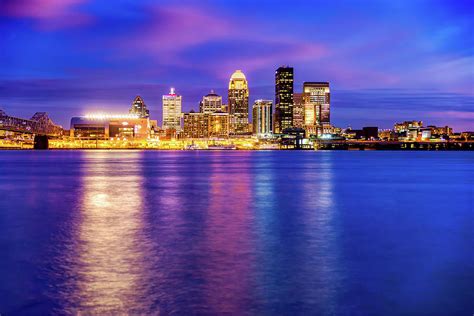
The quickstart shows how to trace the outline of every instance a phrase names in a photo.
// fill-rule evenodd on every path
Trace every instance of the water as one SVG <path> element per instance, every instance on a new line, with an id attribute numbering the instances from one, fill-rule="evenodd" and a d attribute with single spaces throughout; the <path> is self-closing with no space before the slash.
<path id="1" fill-rule="evenodd" d="M 474 311 L 474 155 L 470 152 L 306 152 L 291 151 L 259 152 L 232 151 L 228 152 L 86 151 L 2 151 L 0 157 L 0 314 L 154 314 L 311 315 L 471 315 Z"/>

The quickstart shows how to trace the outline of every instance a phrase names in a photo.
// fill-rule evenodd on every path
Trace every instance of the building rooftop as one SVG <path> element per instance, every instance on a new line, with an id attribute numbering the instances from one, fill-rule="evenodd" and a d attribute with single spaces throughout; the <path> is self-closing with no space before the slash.
<path id="1" fill-rule="evenodd" d="M 232 75 L 230 79 L 233 80 L 246 80 L 246 76 L 244 74 L 241 70 L 236 70 Z"/>

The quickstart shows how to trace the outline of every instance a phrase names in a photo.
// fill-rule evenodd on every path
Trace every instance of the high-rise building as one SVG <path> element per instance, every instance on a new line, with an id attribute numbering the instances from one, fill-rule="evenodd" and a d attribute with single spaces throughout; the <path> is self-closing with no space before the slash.
<path id="1" fill-rule="evenodd" d="M 173 129 L 177 131 L 182 131 L 181 125 L 182 111 L 182 97 L 175 93 L 175 89 L 171 88 L 169 94 L 163 95 L 162 99 L 163 107 L 163 124 L 162 128 L 166 130 L 169 129 Z"/>
<path id="2" fill-rule="evenodd" d="M 276 70 L 275 77 L 275 110 L 274 133 L 281 133 L 284 129 L 293 127 L 293 92 L 294 76 L 292 67 L 284 66 L 286 67 L 280 67 Z"/>
<path id="3" fill-rule="evenodd" d="M 256 100 L 253 106 L 253 133 L 259 136 L 270 134 L 272 131 L 272 100 Z"/>
<path id="4" fill-rule="evenodd" d="M 293 96 L 293 127 L 300 128 L 304 128 L 305 108 L 303 93 L 294 93 Z"/>
<path id="5" fill-rule="evenodd" d="M 305 107 L 305 128 L 309 130 L 314 128 L 318 134 L 324 133 L 324 130 L 330 128 L 330 91 L 328 82 L 304 82 L 303 88 Z"/>
<path id="6" fill-rule="evenodd" d="M 200 103 L 200 112 L 208 114 L 222 111 L 222 97 L 216 94 L 215 94 L 213 90 L 211 90 L 211 92 L 205 96 L 203 98 L 201 102 Z"/>
<path id="7" fill-rule="evenodd" d="M 131 109 L 129 111 L 130 114 L 135 114 L 139 116 L 141 118 L 149 118 L 149 111 L 146 106 L 143 100 L 140 96 L 136 96 L 136 97 L 132 103 Z"/>
<path id="8" fill-rule="evenodd" d="M 248 104 L 249 93 L 248 84 L 245 76 L 241 70 L 236 70 L 232 75 L 230 79 L 228 93 L 228 103 L 229 111 L 231 122 L 231 134 L 248 134 L 248 122 L 249 102 Z"/>

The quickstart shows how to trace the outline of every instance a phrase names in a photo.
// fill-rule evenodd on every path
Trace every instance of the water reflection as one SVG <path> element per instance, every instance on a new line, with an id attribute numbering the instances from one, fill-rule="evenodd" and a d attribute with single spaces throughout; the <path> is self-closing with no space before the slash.
<path id="1" fill-rule="evenodd" d="M 336 213 L 338 208 L 334 200 L 333 170 L 334 166 L 332 160 L 334 156 L 332 152 L 321 152 L 317 161 L 311 160 L 306 160 L 302 167 L 304 171 L 301 179 L 304 198 L 300 209 L 304 210 L 304 219 L 301 227 L 305 242 L 302 242 L 308 255 L 302 263 L 300 278 L 306 278 L 309 286 L 305 287 L 301 296 L 305 301 L 312 302 L 321 314 L 337 314 L 337 296 L 341 293 L 342 268 L 339 263 L 339 248 L 337 235 L 338 227 Z"/>
<path id="2" fill-rule="evenodd" d="M 255 201 L 254 205 L 259 235 L 255 238 L 260 242 L 259 292 L 263 297 L 263 301 L 267 302 L 265 310 L 271 313 L 278 313 L 290 310 L 303 314 L 334 314 L 337 306 L 337 298 L 340 288 L 340 267 L 338 262 L 337 227 L 334 214 L 337 209 L 333 197 L 333 165 L 331 153 L 320 155 L 302 155 L 290 165 L 284 162 L 285 158 L 270 154 L 264 154 L 255 159 L 253 190 Z"/>
<path id="3" fill-rule="evenodd" d="M 251 206 L 253 202 L 251 191 L 251 164 L 249 160 L 250 152 L 242 152 L 237 159 L 230 163 L 219 155 L 212 155 L 210 187 L 208 214 L 205 229 L 205 242 L 203 251 L 207 254 L 202 263 L 205 267 L 205 274 L 206 284 L 204 288 L 205 305 L 211 314 L 219 314 L 242 315 L 250 311 L 254 300 L 255 250 L 253 231 L 254 217 Z"/>
<path id="4" fill-rule="evenodd" d="M 72 312 L 111 313 L 132 311 L 136 308 L 141 308 L 139 299 L 144 289 L 145 261 L 146 241 L 140 237 L 144 224 L 142 218 L 143 203 L 141 191 L 142 178 L 139 160 L 141 153 L 137 152 L 120 153 L 120 159 L 114 159 L 108 152 L 85 152 L 82 178 L 83 184 L 82 214 L 79 226 L 76 247 L 77 256 L 74 274 L 75 290 L 70 298 L 74 300 Z"/>

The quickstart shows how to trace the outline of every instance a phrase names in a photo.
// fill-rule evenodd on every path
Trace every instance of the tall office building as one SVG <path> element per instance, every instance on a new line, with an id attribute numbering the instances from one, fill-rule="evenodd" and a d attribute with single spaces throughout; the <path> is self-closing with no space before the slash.
<path id="1" fill-rule="evenodd" d="M 294 79 L 293 68 L 287 66 L 285 67 L 280 67 L 276 70 L 275 77 L 275 110 L 274 133 L 281 133 L 284 129 L 293 127 L 293 89 Z"/>
<path id="2" fill-rule="evenodd" d="M 293 96 L 293 127 L 298 128 L 304 128 L 304 110 L 305 112 L 304 104 L 305 106 L 304 99 L 304 94 L 302 93 L 294 93 Z"/>
<path id="3" fill-rule="evenodd" d="M 200 112 L 208 114 L 222 111 L 222 97 L 216 94 L 215 94 L 213 90 L 211 90 L 211 92 L 205 96 L 203 98 L 201 102 L 200 103 Z"/>
<path id="4" fill-rule="evenodd" d="M 305 102 L 305 124 L 307 129 L 315 129 L 316 133 L 319 134 L 324 133 L 325 129 L 329 129 L 330 125 L 330 91 L 328 82 L 304 82 L 303 86 L 303 90 Z"/>
<path id="5" fill-rule="evenodd" d="M 272 131 L 272 100 L 256 100 L 253 106 L 253 133 L 259 136 L 270 134 Z"/>
<path id="6" fill-rule="evenodd" d="M 249 93 L 248 84 L 245 76 L 241 70 L 236 70 L 232 75 L 230 79 L 228 93 L 228 103 L 229 111 L 231 122 L 231 134 L 248 134 L 248 122 L 249 102 L 248 104 Z"/>
<path id="7" fill-rule="evenodd" d="M 149 111 L 146 106 L 143 100 L 140 96 L 136 96 L 136 97 L 132 103 L 131 109 L 129 111 L 130 114 L 135 114 L 139 116 L 141 118 L 149 118 Z"/>
<path id="8" fill-rule="evenodd" d="M 163 124 L 162 128 L 166 130 L 169 129 L 175 129 L 177 132 L 182 130 L 181 126 L 182 110 L 182 97 L 175 93 L 175 89 L 171 88 L 169 94 L 163 95 L 162 99 L 163 111 Z"/>

